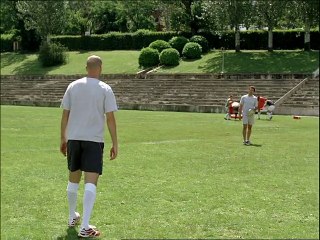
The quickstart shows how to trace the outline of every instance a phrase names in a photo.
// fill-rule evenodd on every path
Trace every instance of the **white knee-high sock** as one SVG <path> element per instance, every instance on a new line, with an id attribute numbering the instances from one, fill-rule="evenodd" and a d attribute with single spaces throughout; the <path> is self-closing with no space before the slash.
<path id="1" fill-rule="evenodd" d="M 270 118 L 271 117 L 271 113 L 269 112 L 267 112 L 268 118 Z"/>
<path id="2" fill-rule="evenodd" d="M 79 185 L 80 184 L 76 183 L 68 182 L 67 189 L 67 194 L 69 206 L 69 219 L 75 218 L 76 217 L 75 213 L 77 202 L 77 193 Z"/>
<path id="3" fill-rule="evenodd" d="M 80 227 L 88 229 L 89 227 L 89 222 L 91 214 L 94 204 L 96 196 L 96 185 L 95 185 L 91 183 L 86 183 L 85 186 L 84 198 L 83 203 L 83 219 L 82 226 Z"/>

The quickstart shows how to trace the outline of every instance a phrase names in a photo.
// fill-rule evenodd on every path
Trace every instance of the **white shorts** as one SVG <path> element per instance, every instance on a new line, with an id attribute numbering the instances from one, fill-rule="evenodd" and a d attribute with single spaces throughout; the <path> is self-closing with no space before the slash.
<path id="1" fill-rule="evenodd" d="M 244 115 L 242 117 L 243 124 L 246 124 L 253 125 L 254 123 L 255 116 L 254 115 L 250 116 Z"/>
<path id="2" fill-rule="evenodd" d="M 269 112 L 273 112 L 275 108 L 275 107 L 276 106 L 272 105 L 268 107 L 267 110 Z"/>

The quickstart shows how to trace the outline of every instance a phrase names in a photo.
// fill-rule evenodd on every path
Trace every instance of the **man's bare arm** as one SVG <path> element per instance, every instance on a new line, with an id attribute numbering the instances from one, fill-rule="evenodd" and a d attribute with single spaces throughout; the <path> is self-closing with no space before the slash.
<path id="1" fill-rule="evenodd" d="M 107 124 L 110 135 L 112 140 L 112 144 L 113 144 L 111 149 L 110 150 L 110 160 L 112 160 L 116 158 L 118 153 L 118 144 L 117 135 L 116 122 L 115 117 L 113 112 L 108 112 L 110 113 L 106 113 L 107 120 Z"/>
<path id="2" fill-rule="evenodd" d="M 68 122 L 69 116 L 70 111 L 64 109 L 62 114 L 61 123 L 61 134 L 60 147 L 60 151 L 65 157 L 66 155 L 67 147 L 67 143 L 66 130 Z"/>
<path id="3" fill-rule="evenodd" d="M 242 114 L 242 112 L 243 104 L 240 103 L 238 114 L 239 118 L 241 118 Z"/>

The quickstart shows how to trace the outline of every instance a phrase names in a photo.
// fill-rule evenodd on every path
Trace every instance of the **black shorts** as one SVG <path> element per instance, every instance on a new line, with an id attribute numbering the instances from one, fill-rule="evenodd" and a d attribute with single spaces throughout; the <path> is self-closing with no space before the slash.
<path id="1" fill-rule="evenodd" d="M 102 176 L 103 159 L 103 155 L 104 143 L 93 142 L 91 141 L 68 140 L 67 147 L 67 151 L 68 169 L 72 172 L 79 170 L 86 172 L 95 172 Z"/>

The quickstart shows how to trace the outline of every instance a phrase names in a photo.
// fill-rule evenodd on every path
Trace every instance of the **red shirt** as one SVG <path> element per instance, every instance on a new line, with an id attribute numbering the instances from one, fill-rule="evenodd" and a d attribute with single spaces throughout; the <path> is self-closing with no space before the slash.
<path id="1" fill-rule="evenodd" d="M 267 100 L 266 98 L 262 97 L 260 97 L 258 103 L 258 107 L 259 109 L 263 109 L 264 105 Z"/>

